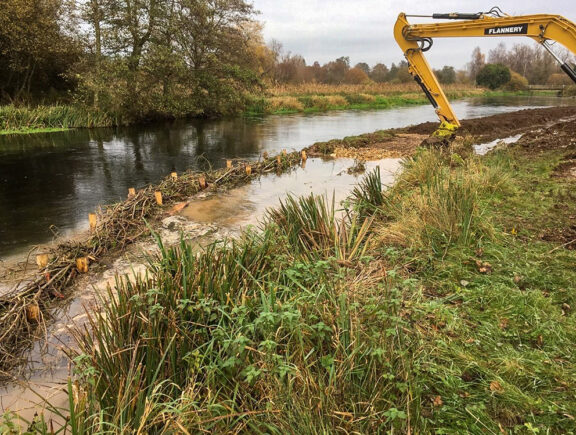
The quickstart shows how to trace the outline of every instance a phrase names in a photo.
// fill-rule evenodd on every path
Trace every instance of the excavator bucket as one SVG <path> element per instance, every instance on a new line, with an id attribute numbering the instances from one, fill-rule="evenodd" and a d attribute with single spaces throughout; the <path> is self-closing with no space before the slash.
<path id="1" fill-rule="evenodd" d="M 442 121 L 440 125 L 434 133 L 432 133 L 432 136 L 442 138 L 453 135 L 456 131 L 458 129 L 458 125 L 452 124 L 446 121 Z"/>

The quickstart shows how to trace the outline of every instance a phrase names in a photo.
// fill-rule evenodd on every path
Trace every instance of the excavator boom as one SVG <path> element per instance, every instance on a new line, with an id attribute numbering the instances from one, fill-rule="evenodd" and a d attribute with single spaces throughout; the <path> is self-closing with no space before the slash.
<path id="1" fill-rule="evenodd" d="M 467 14 L 456 13 L 444 14 L 434 14 L 429 18 L 457 20 L 453 21 L 427 24 L 410 24 L 405 13 L 399 15 L 394 28 L 394 35 L 408 62 L 410 72 L 434 107 L 441 123 L 438 135 L 449 134 L 459 127 L 460 123 L 430 66 L 423 54 L 430 49 L 434 38 L 473 37 L 499 37 L 524 36 L 535 40 L 551 53 L 560 64 L 562 69 L 576 82 L 576 73 L 572 67 L 556 56 L 549 46 L 548 41 L 556 41 L 576 55 L 576 25 L 562 16 L 541 14 L 518 16 L 502 16 L 499 8 L 493 8 L 490 12 Z"/>

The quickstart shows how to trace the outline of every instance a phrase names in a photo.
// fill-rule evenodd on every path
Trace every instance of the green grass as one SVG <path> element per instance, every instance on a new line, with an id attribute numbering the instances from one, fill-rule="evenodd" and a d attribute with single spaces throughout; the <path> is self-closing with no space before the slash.
<path id="1" fill-rule="evenodd" d="M 251 116 L 269 114 L 315 113 L 334 110 L 358 110 L 385 109 L 403 106 L 428 104 L 429 102 L 423 94 L 417 94 L 412 92 L 408 93 L 395 95 L 378 95 L 348 94 L 344 95 L 344 102 L 339 98 L 337 103 L 332 103 L 329 98 L 338 96 L 323 95 L 311 96 L 306 95 L 269 98 L 263 97 L 254 99 L 245 112 L 246 115 Z M 478 91 L 462 91 L 448 92 L 448 97 L 452 99 L 463 98 L 473 96 L 478 96 Z M 296 99 L 299 104 L 294 104 L 294 100 Z"/>
<path id="2" fill-rule="evenodd" d="M 338 213 L 333 201 L 320 197 L 287 198 L 280 207 L 270 212 L 260 231 L 249 231 L 239 239 L 216 243 L 199 252 L 185 242 L 174 248 L 161 247 L 161 255 L 151 259 L 147 274 L 132 280 L 120 279 L 100 311 L 90 316 L 94 334 L 78 333 L 80 352 L 75 358 L 75 380 L 71 387 L 68 429 L 74 433 L 103 432 L 179 433 L 183 432 L 306 433 L 453 433 L 496 434 L 575 433 L 576 400 L 575 313 L 576 252 L 541 239 L 541 229 L 553 230 L 570 222 L 570 209 L 561 206 L 575 203 L 574 182 L 553 176 L 562 151 L 528 155 L 519 149 L 498 151 L 481 158 L 473 155 L 468 141 L 461 141 L 448 150 L 422 150 L 404 163 L 404 170 L 393 187 L 382 194 L 379 172 L 369 173 L 353 192 L 348 208 Z"/>
<path id="3" fill-rule="evenodd" d="M 11 134 L 61 131 L 73 128 L 81 128 L 104 127 L 117 125 L 117 120 L 109 114 L 80 107 L 69 105 L 37 106 L 33 107 L 8 105 L 6 106 L 0 106 L 0 134 Z"/>
<path id="4" fill-rule="evenodd" d="M 66 131 L 71 128 L 53 127 L 48 127 L 46 128 L 27 128 L 7 130 L 1 130 L 0 135 L 26 134 L 44 133 L 48 133 Z"/>

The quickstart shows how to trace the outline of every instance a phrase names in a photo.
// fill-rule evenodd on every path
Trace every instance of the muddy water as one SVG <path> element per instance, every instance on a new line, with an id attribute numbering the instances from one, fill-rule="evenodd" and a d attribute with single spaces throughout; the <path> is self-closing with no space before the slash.
<path id="1" fill-rule="evenodd" d="M 200 247 L 214 240 L 235 235 L 245 227 L 260 222 L 267 209 L 279 205 L 279 200 L 289 194 L 300 195 L 312 193 L 325 195 L 338 204 L 345 199 L 363 174 L 351 174 L 347 171 L 355 162 L 350 159 L 324 159 L 310 158 L 304 165 L 281 175 L 269 174 L 261 177 L 250 184 L 224 192 L 211 194 L 201 193 L 177 216 L 165 218 L 159 231 L 166 244 L 178 243 L 181 236 L 185 236 L 196 246 Z M 74 339 L 70 331 L 72 327 L 88 326 L 86 310 L 97 309 L 97 293 L 105 290 L 108 285 L 114 285 L 116 275 L 129 277 L 144 271 L 147 256 L 157 251 L 154 242 L 147 240 L 132 248 L 102 271 L 86 277 L 76 285 L 73 299 L 68 304 L 54 312 L 55 323 L 49 326 L 45 340 L 38 341 L 27 357 L 28 363 L 21 382 L 0 388 L 0 414 L 10 409 L 28 420 L 44 409 L 43 399 L 48 400 L 52 406 L 67 408 L 66 388 L 69 371 L 69 360 L 64 351 L 74 347 Z M 366 163 L 367 171 L 379 166 L 384 186 L 391 184 L 400 166 L 400 159 L 385 159 Z M 48 411 L 44 413 L 58 422 L 58 418 Z"/>
<path id="2" fill-rule="evenodd" d="M 258 119 L 235 119 L 211 121 L 191 121 L 115 130 L 109 129 L 83 130 L 38 135 L 0 136 L 0 260 L 26 251 L 33 245 L 49 241 L 57 234 L 68 234 L 87 227 L 87 215 L 99 205 L 123 199 L 129 187 L 140 187 L 157 181 L 171 172 L 211 165 L 217 167 L 223 166 L 227 157 L 255 158 L 264 151 L 276 152 L 282 149 L 298 149 L 318 141 L 435 120 L 435 113 L 430 106 L 416 106 L 374 111 L 344 111 L 310 115 L 271 116 Z M 575 103 L 573 99 L 523 97 L 507 98 L 476 99 L 454 102 L 454 109 L 461 118 L 471 118 L 516 110 L 520 107 L 537 107 Z"/>
<path id="3" fill-rule="evenodd" d="M 281 176 L 271 176 L 263 177 L 258 181 L 216 196 L 192 203 L 182 211 L 181 215 L 193 221 L 203 223 L 212 223 L 234 229 L 240 228 L 249 224 L 256 224 L 268 208 L 275 206 L 288 194 L 299 196 L 311 193 L 325 195 L 329 200 L 333 198 L 337 205 L 348 196 L 353 187 L 358 181 L 358 175 L 348 174 L 348 169 L 353 165 L 354 161 L 350 159 L 337 159 L 331 160 L 309 159 L 303 167 Z M 383 184 L 393 183 L 394 176 L 400 165 L 400 159 L 387 159 L 379 161 L 365 163 L 367 172 L 379 165 Z"/>

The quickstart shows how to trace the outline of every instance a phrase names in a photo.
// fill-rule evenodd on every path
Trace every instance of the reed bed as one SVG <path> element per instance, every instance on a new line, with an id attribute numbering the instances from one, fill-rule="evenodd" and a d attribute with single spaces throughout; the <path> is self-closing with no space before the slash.
<path id="1" fill-rule="evenodd" d="M 14 132 L 41 129 L 61 129 L 87 127 L 105 127 L 117 125 L 117 119 L 109 114 L 104 112 L 70 105 L 38 106 L 33 107 L 8 105 L 6 106 L 0 106 L 0 130 L 10 131 Z"/>
<path id="2" fill-rule="evenodd" d="M 428 102 L 416 84 L 405 84 L 373 83 L 362 85 L 331 85 L 311 83 L 298 85 L 281 85 L 268 89 L 266 96 L 253 97 L 248 108 L 248 113 L 257 114 L 308 112 L 348 109 L 388 108 L 402 105 L 423 104 Z M 448 85 L 443 88 L 449 98 L 459 98 L 482 95 L 486 90 L 466 85 Z"/>
<path id="3" fill-rule="evenodd" d="M 267 93 L 271 96 L 293 96 L 336 95 L 359 95 L 363 94 L 372 95 L 394 95 L 410 93 L 417 94 L 421 93 L 420 87 L 414 82 L 399 84 L 370 82 L 370 83 L 354 85 L 352 84 L 342 84 L 336 85 L 316 83 L 292 84 L 284 84 L 271 87 L 267 89 Z M 460 84 L 444 85 L 443 88 L 445 92 L 454 94 L 459 93 L 465 93 L 482 94 L 484 90 L 475 86 Z"/>
<path id="4" fill-rule="evenodd" d="M 376 326 L 369 320 L 379 308 L 361 302 L 382 305 L 387 296 L 385 274 L 380 268 L 363 276 L 354 270 L 364 260 L 372 219 L 360 217 L 353 211 L 337 218 L 334 201 L 311 195 L 301 198 L 288 197 L 279 208 L 270 211 L 260 231 L 245 232 L 239 239 L 216 242 L 198 254 L 185 240 L 177 247 L 165 248 L 160 240 L 161 254 L 150 260 L 147 273 L 134 279 L 118 279 L 115 291 L 109 290 L 101 311 L 90 315 L 91 332 L 77 334 L 81 352 L 74 355 L 80 388 L 74 396 L 69 428 L 75 433 L 108 431 L 154 433 L 210 431 L 287 433 L 342 427 L 363 427 L 367 431 L 379 429 L 383 422 L 382 413 L 369 410 L 380 407 L 378 389 L 369 391 L 368 386 L 379 384 L 385 364 L 375 349 L 386 344 L 385 334 L 376 330 L 387 325 L 388 319 Z M 313 406 L 321 416 L 317 422 L 300 421 L 289 409 Z M 380 283 L 384 291 L 374 298 L 360 295 L 361 283 Z M 349 278 L 355 275 L 359 282 L 350 286 Z M 346 407 L 337 405 L 345 397 Z"/>
<path id="5" fill-rule="evenodd" d="M 71 286 L 80 273 L 77 259 L 83 259 L 89 263 L 98 262 L 104 255 L 124 247 L 151 231 L 146 222 L 154 220 L 166 210 L 156 204 L 155 192 L 161 192 L 165 206 L 184 200 L 204 189 L 200 183 L 200 178 L 204 178 L 208 189 L 245 183 L 262 174 L 273 171 L 285 171 L 301 161 L 300 153 L 295 152 L 261 160 L 257 162 L 238 162 L 231 168 L 210 171 L 205 173 L 189 172 L 181 175 L 175 180 L 169 177 L 156 186 L 148 186 L 123 202 L 105 207 L 98 212 L 97 225 L 87 239 L 79 242 L 62 242 L 48 253 L 49 262 L 37 275 L 18 286 L 12 293 L 0 297 L 0 378 L 11 378 L 10 371 L 22 363 L 22 353 L 44 329 L 51 307 L 57 302 L 66 297 Z M 252 166 L 250 175 L 246 170 L 247 165 Z"/>

